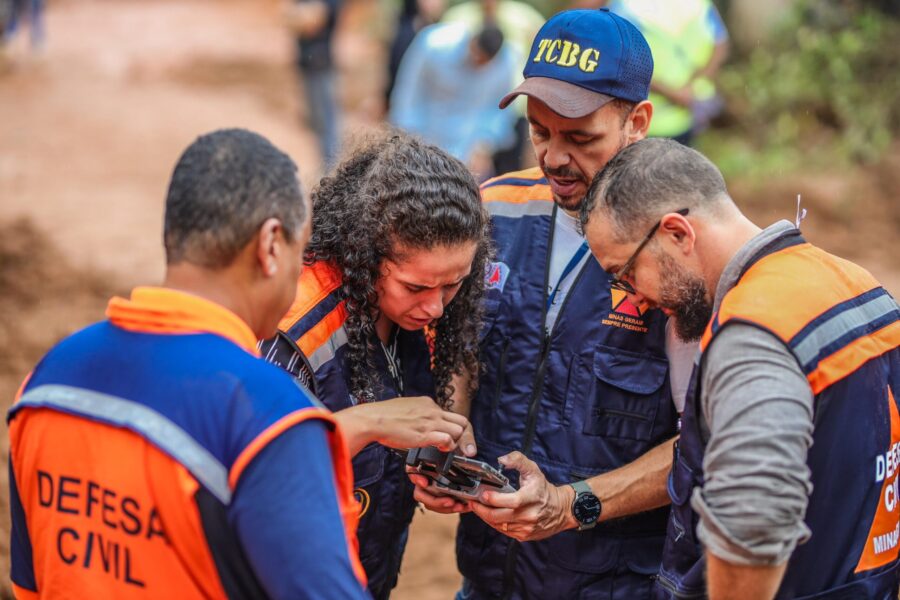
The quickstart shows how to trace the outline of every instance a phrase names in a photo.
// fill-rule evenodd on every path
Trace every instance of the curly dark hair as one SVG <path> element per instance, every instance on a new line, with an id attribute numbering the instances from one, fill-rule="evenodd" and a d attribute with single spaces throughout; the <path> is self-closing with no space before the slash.
<path id="1" fill-rule="evenodd" d="M 442 408 L 450 408 L 454 391 L 451 376 L 469 374 L 469 393 L 473 392 L 479 379 L 478 335 L 482 320 L 481 302 L 484 291 L 484 273 L 491 254 L 488 217 L 481 204 L 479 190 L 472 176 L 461 162 L 440 149 L 404 134 L 393 133 L 363 145 L 341 162 L 332 173 L 322 179 L 312 194 L 313 207 L 312 236 L 304 257 L 307 266 L 319 261 L 330 261 L 342 271 L 342 291 L 348 314 L 345 324 L 348 340 L 349 385 L 351 393 L 361 401 L 373 400 L 380 387 L 374 361 L 375 324 L 380 315 L 376 290 L 383 260 L 396 258 L 391 254 L 399 244 L 411 249 L 428 250 L 437 246 L 476 241 L 477 247 L 470 274 L 434 326 L 433 376 L 435 380 L 435 399 Z"/>

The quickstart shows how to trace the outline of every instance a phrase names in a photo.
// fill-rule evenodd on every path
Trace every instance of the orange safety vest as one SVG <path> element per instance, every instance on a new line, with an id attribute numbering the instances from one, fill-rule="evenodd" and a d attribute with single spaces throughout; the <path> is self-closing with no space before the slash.
<path id="1" fill-rule="evenodd" d="M 809 245 L 795 228 L 779 236 L 753 259 L 734 288 L 727 292 L 701 341 L 701 353 L 705 353 L 717 334 L 731 323 L 749 324 L 774 334 L 787 347 L 806 376 L 815 398 L 814 442 L 807 456 L 813 487 L 804 519 L 812 534 L 810 540 L 794 549 L 776 598 L 897 598 L 900 518 L 897 459 L 900 454 L 900 420 L 895 396 L 900 382 L 900 308 L 883 287 L 865 269 Z M 701 597 L 705 595 L 705 560 L 696 532 L 698 518 L 689 505 L 694 489 L 703 485 L 704 442 L 698 419 L 702 362 L 698 361 L 682 420 L 682 428 L 668 485 L 672 503 L 669 532 L 658 582 L 663 597 Z"/>
<path id="2" fill-rule="evenodd" d="M 353 479 L 347 447 L 332 415 L 280 370 L 257 358 L 253 333 L 237 316 L 212 302 L 171 290 L 138 287 L 130 300 L 112 299 L 108 313 L 110 318 L 61 342 L 37 366 L 10 412 L 10 453 L 15 501 L 25 518 L 36 592 L 13 582 L 18 598 L 57 597 L 98 598 L 191 598 L 258 597 L 261 591 L 224 514 L 246 466 L 274 439 L 293 426 L 314 418 L 326 423 L 338 502 L 343 517 L 347 547 L 357 580 L 365 587 L 365 574 L 359 561 L 356 535 L 359 507 L 352 495 Z"/>

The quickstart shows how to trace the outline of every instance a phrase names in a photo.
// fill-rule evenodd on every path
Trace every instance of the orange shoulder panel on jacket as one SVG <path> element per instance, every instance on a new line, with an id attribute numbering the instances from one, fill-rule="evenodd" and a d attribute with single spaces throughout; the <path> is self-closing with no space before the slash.
<path id="1" fill-rule="evenodd" d="M 290 328 L 321 301 L 341 285 L 341 274 L 337 267 L 330 263 L 319 262 L 304 267 L 298 280 L 297 285 L 296 298 L 288 311 L 279 323 L 278 329 L 286 331 Z"/>
<path id="2" fill-rule="evenodd" d="M 535 166 L 527 169 L 505 173 L 489 179 L 480 185 L 483 187 L 489 187 L 505 180 L 530 180 L 537 181 L 545 177 L 540 167 Z"/>
<path id="3" fill-rule="evenodd" d="M 329 313 L 296 341 L 298 346 L 305 356 L 309 357 L 330 339 L 332 335 L 342 327 L 347 317 L 346 304 L 342 301 Z"/>
<path id="4" fill-rule="evenodd" d="M 553 200 L 550 188 L 548 184 L 523 185 L 521 180 L 530 181 L 540 181 L 544 176 L 539 167 L 506 174 L 487 181 L 481 187 L 482 202 L 494 202 L 498 201 L 510 203 L 523 203 L 536 200 Z M 509 184 L 503 183 L 509 180 Z"/>
<path id="5" fill-rule="evenodd" d="M 193 496 L 198 484 L 183 467 L 133 432 L 48 409 L 24 409 L 10 423 L 11 459 L 31 541 L 36 584 L 41 597 L 192 598 L 225 597 L 224 591 L 208 547 Z"/>
<path id="6" fill-rule="evenodd" d="M 725 295 L 717 314 L 720 325 L 732 318 L 741 318 L 762 325 L 786 342 L 790 340 L 815 318 L 838 304 L 879 286 L 878 282 L 866 271 L 853 263 L 830 255 L 808 243 L 804 243 L 781 250 L 762 259 L 748 269 L 737 285 Z M 815 276 L 830 271 L 833 276 Z"/>

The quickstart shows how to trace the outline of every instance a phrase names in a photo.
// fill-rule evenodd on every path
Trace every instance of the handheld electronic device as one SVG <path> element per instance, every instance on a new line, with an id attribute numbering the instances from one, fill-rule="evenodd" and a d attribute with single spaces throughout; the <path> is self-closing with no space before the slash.
<path id="1" fill-rule="evenodd" d="M 464 499 L 477 499 L 482 491 L 490 490 L 508 493 L 516 491 L 505 476 L 496 468 L 486 462 L 457 455 L 453 452 L 442 452 L 433 446 L 408 450 L 405 463 L 415 472 L 428 478 L 430 482 L 429 490 L 437 494 L 449 495 Z"/>

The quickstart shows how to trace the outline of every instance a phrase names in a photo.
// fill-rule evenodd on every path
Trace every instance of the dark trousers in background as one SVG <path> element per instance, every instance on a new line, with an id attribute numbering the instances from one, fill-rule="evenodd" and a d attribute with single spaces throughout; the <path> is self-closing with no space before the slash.
<path id="1" fill-rule="evenodd" d="M 335 73 L 332 68 L 324 69 L 301 69 L 300 74 L 306 102 L 308 125 L 317 136 L 325 170 L 329 169 L 335 164 L 339 151 L 339 139 L 338 126 L 339 112 L 335 90 Z"/>
<path id="2" fill-rule="evenodd" d="M 40 48 L 44 45 L 45 37 L 43 18 L 44 0 L 0 0 L 0 40 L 12 37 L 18 29 L 20 21 L 27 21 L 30 28 L 30 41 L 32 48 Z"/>

